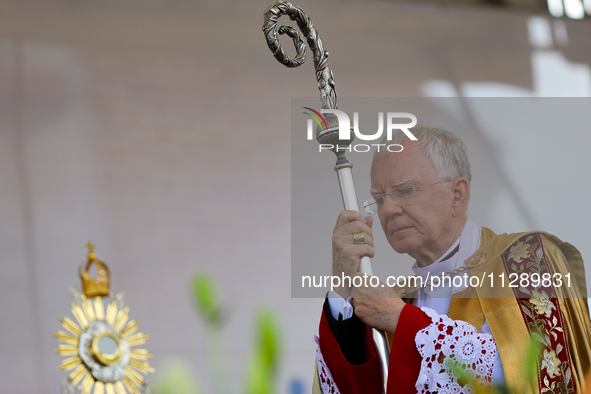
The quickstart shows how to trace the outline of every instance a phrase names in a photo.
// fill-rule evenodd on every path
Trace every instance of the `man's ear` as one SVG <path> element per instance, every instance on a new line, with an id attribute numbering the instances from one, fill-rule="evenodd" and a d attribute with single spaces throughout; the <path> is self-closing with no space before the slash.
<path id="1" fill-rule="evenodd" d="M 470 193 L 470 185 L 466 178 L 461 177 L 453 181 L 452 186 L 453 197 L 452 204 L 452 213 L 454 217 L 459 216 L 463 212 L 464 212 L 467 205 Z"/>

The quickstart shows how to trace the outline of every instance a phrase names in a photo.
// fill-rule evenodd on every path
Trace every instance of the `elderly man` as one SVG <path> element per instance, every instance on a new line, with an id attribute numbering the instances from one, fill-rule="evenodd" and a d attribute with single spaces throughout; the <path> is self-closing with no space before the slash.
<path id="1" fill-rule="evenodd" d="M 319 331 L 315 392 L 332 393 L 381 393 L 379 362 L 373 347 L 369 327 L 385 331 L 391 343 L 387 393 L 472 393 L 475 385 L 500 385 L 520 393 L 570 393 L 583 389 L 584 376 L 590 369 L 591 336 L 582 258 L 575 248 L 546 233 L 536 232 L 498 235 L 469 221 L 467 215 L 471 175 L 464 144 L 458 137 L 444 130 L 426 127 L 411 129 L 419 141 L 410 141 L 400 131 L 390 142 L 404 145 L 403 152 L 379 152 L 374 155 L 371 172 L 371 198 L 363 204 L 368 212 L 377 215 L 388 242 L 396 252 L 408 254 L 416 260 L 412 270 L 423 279 L 416 287 L 407 289 L 393 288 L 365 280 L 361 287 L 342 286 L 329 293 L 323 309 Z M 364 256 L 374 257 L 372 229 L 373 217 L 344 210 L 339 216 L 333 234 L 333 276 L 359 276 L 359 261 Z M 527 370 L 526 355 L 531 339 L 539 348 L 536 374 Z"/>

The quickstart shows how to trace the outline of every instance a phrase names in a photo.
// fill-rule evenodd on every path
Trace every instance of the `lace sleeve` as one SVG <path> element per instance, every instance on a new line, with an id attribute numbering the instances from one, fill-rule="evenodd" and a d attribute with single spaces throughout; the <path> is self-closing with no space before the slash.
<path id="1" fill-rule="evenodd" d="M 320 387 L 323 394 L 340 394 L 340 393 L 324 360 L 320 347 L 319 342 L 319 338 L 316 336 L 314 336 L 314 340 L 317 345 L 317 351 L 316 351 L 319 382 Z"/>
<path id="2" fill-rule="evenodd" d="M 463 386 L 458 383 L 459 376 L 452 370 L 462 369 L 475 382 L 486 385 L 490 385 L 492 381 L 494 365 L 497 348 L 492 333 L 477 333 L 475 327 L 464 321 L 453 320 L 444 315 L 440 315 L 430 308 L 422 307 L 421 310 L 432 319 L 432 324 L 419 331 L 415 337 L 417 349 L 422 358 L 419 376 L 416 383 L 417 392 L 421 394 L 431 394 L 443 392 L 456 393 L 475 393 L 474 388 L 468 384 Z"/>

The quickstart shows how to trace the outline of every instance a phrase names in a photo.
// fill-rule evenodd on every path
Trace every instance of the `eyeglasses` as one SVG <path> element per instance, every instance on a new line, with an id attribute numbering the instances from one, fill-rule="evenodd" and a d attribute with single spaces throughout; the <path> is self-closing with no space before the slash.
<path id="1" fill-rule="evenodd" d="M 376 214 L 381 212 L 386 196 L 390 196 L 396 204 L 402 204 L 407 203 L 415 199 L 419 191 L 421 191 L 430 186 L 438 184 L 452 182 L 449 180 L 419 186 L 411 184 L 406 184 L 393 189 L 391 194 L 379 194 L 370 198 L 363 203 L 363 206 L 369 214 Z"/>

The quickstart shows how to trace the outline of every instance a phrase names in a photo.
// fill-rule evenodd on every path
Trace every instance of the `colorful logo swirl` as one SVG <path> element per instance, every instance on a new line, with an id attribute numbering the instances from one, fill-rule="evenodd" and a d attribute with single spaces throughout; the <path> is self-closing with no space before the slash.
<path id="1" fill-rule="evenodd" d="M 328 127 L 325 118 L 317 111 L 311 108 L 307 107 L 301 107 L 312 112 L 318 116 L 316 116 L 312 114 L 307 112 L 303 112 L 303 113 L 312 117 L 317 123 L 321 129 L 323 128 L 321 123 L 320 121 L 321 119 L 324 124 L 325 128 L 325 130 L 328 130 Z"/>

